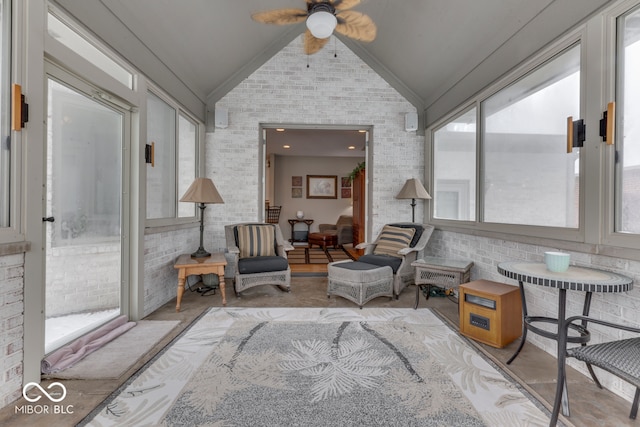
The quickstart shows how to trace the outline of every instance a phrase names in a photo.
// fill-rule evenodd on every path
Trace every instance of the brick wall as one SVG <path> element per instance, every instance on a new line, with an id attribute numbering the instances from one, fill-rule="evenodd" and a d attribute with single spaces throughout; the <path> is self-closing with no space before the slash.
<path id="1" fill-rule="evenodd" d="M 0 308 L 0 358 L 1 376 L 0 387 L 0 407 L 5 406 L 20 397 L 22 385 L 23 361 L 23 341 L 24 331 L 23 327 L 24 299 L 23 287 L 24 283 L 24 254 L 0 257 Z"/>
<path id="2" fill-rule="evenodd" d="M 471 272 L 471 280 L 483 279 L 512 284 L 517 286 L 517 282 L 500 275 L 497 271 L 497 264 L 504 261 L 531 261 L 542 262 L 546 251 L 558 249 L 511 241 L 475 236 L 452 232 L 435 231 L 427 247 L 430 255 L 474 260 L 474 265 Z M 640 289 L 636 287 L 629 292 L 618 294 L 594 293 L 592 299 L 590 313 L 593 317 L 640 327 Z M 633 279 L 635 284 L 640 283 L 640 262 L 629 260 L 569 251 L 571 255 L 571 263 L 579 266 L 597 268 L 622 274 Z M 525 285 L 525 295 L 529 315 L 557 318 L 558 290 L 534 285 Z M 598 369 L 597 375 L 603 386 L 626 398 L 631 401 L 635 389 L 628 384 Z M 567 294 L 567 316 L 581 314 L 585 294 L 581 292 L 569 292 Z M 527 342 L 532 343 L 555 356 L 557 351 L 555 341 L 530 333 L 527 337 Z M 593 342 L 600 342 L 620 338 L 618 334 L 594 325 L 589 327 Z M 569 364 L 589 376 L 584 364 L 569 358 Z"/>
<path id="3" fill-rule="evenodd" d="M 144 271 L 144 316 L 148 315 L 163 305 L 168 301 L 176 297 L 177 281 L 177 271 L 173 267 L 180 254 L 195 252 L 199 246 L 199 227 L 149 234 L 145 236 Z M 212 248 L 211 239 L 206 232 L 203 239 L 205 249 L 211 252 L 222 250 L 221 247 Z M 209 205 L 205 211 L 210 210 L 213 205 Z"/>
<path id="4" fill-rule="evenodd" d="M 257 220 L 261 208 L 259 199 L 262 189 L 262 178 L 259 172 L 259 123 L 307 124 L 311 125 L 373 125 L 373 130 L 369 150 L 373 164 L 370 185 L 372 192 L 370 203 L 373 215 L 369 220 L 375 235 L 387 221 L 411 220 L 411 209 L 409 201 L 394 199 L 408 177 L 422 178 L 424 174 L 424 137 L 404 130 L 404 114 L 417 110 L 393 88 L 338 40 L 330 40 L 324 49 L 308 58 L 302 51 L 301 38 L 297 38 L 221 99 L 216 105 L 228 108 L 229 126 L 207 135 L 206 171 L 217 187 L 225 201 L 221 208 L 207 212 L 206 225 L 213 238 L 214 246 L 224 247 L 224 224 Z M 417 203 L 416 218 L 422 218 L 422 203 Z"/>

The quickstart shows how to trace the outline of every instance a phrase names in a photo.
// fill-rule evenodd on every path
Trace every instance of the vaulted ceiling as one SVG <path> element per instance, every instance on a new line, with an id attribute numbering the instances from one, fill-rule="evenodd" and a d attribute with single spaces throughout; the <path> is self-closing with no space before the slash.
<path id="1" fill-rule="evenodd" d="M 468 97 L 481 88 L 609 1 L 602 0 L 363 0 L 354 10 L 368 14 L 377 25 L 377 38 L 371 43 L 355 42 L 340 36 L 341 40 L 419 109 L 426 109 L 446 96 L 455 87 L 454 98 Z M 305 23 L 282 26 L 262 24 L 251 20 L 251 13 L 280 8 L 306 8 L 303 0 L 56 0 L 56 4 L 83 23 L 87 28 L 170 93 L 191 97 L 210 106 L 283 47 L 305 31 Z"/>

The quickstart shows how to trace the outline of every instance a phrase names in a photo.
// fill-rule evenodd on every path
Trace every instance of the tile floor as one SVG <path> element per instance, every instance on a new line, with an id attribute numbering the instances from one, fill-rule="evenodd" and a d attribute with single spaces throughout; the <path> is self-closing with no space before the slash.
<path id="1" fill-rule="evenodd" d="M 15 413 L 15 407 L 19 401 L 0 410 L 0 426 L 28 426 L 64 427 L 73 426 L 81 420 L 157 352 L 166 345 L 208 307 L 220 305 L 220 294 L 205 296 L 186 290 L 183 300 L 181 312 L 175 313 L 175 300 L 169 302 L 149 316 L 147 320 L 181 320 L 180 324 L 152 350 L 148 357 L 130 368 L 128 372 L 117 380 L 98 381 L 80 380 L 64 380 L 67 391 L 64 405 L 73 405 L 73 414 L 25 415 Z M 569 378 L 569 389 L 572 414 L 567 424 L 578 426 L 640 426 L 640 422 L 628 419 L 630 403 L 605 390 L 600 390 L 584 375 L 571 370 Z M 285 293 L 272 286 L 263 286 L 247 290 L 240 299 L 233 294 L 231 283 L 227 284 L 228 307 L 354 307 L 353 303 L 338 297 L 326 298 L 326 277 L 294 277 L 292 281 L 292 293 Z M 526 345 L 516 360 L 509 367 L 504 364 L 516 347 L 517 341 L 502 349 L 496 349 L 480 344 L 476 345 L 504 369 L 522 381 L 530 391 L 544 402 L 552 401 L 555 391 L 556 359 L 531 345 Z M 420 299 L 420 308 L 430 307 L 436 309 L 455 326 L 458 322 L 456 301 L 446 298 Z M 412 308 L 415 301 L 415 287 L 409 287 L 400 296 L 398 300 L 382 297 L 372 300 L 364 307 L 381 307 Z"/>

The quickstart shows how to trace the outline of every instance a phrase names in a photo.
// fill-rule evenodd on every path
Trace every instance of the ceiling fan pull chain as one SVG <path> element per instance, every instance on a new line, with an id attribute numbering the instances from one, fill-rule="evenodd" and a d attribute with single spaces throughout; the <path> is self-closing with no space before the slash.
<path id="1" fill-rule="evenodd" d="M 334 58 L 337 58 L 337 43 L 335 35 L 333 38 L 334 40 Z"/>

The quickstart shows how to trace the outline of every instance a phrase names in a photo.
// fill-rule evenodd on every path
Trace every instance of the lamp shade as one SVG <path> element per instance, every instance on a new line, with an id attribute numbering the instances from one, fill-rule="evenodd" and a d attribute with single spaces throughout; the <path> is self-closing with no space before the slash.
<path id="1" fill-rule="evenodd" d="M 398 199 L 431 199 L 431 197 L 420 181 L 416 179 L 412 178 L 407 180 L 401 190 L 396 197 Z"/>
<path id="2" fill-rule="evenodd" d="M 225 203 L 210 178 L 196 178 L 179 201 L 182 202 L 191 202 L 209 204 Z"/>
<path id="3" fill-rule="evenodd" d="M 310 14 L 306 21 L 306 25 L 313 36 L 319 39 L 324 39 L 331 36 L 337 24 L 337 19 L 335 15 L 327 11 L 318 11 Z"/>

